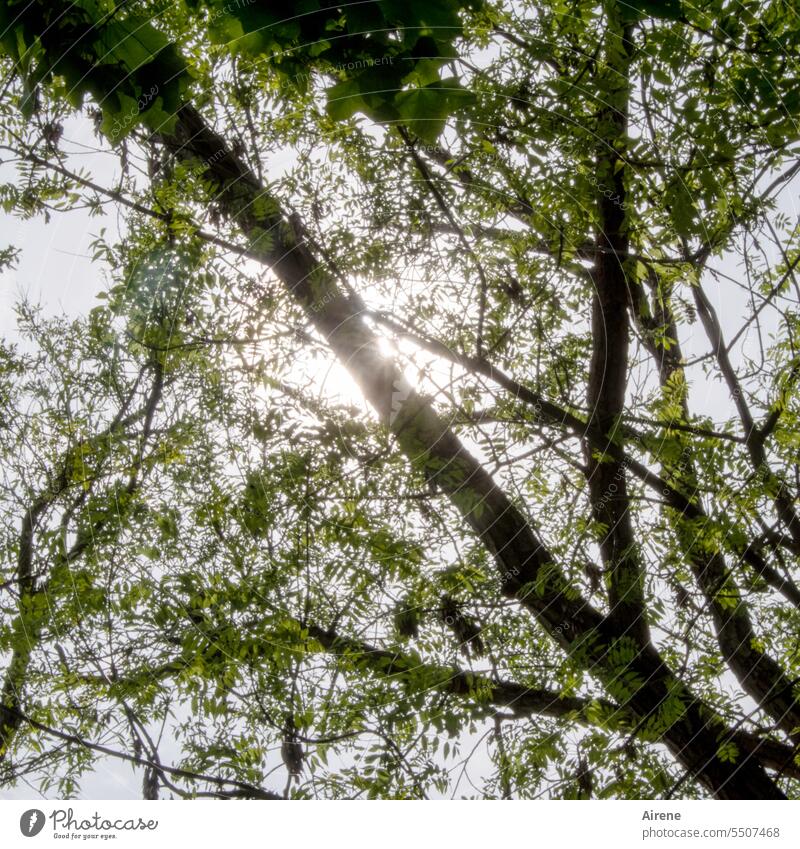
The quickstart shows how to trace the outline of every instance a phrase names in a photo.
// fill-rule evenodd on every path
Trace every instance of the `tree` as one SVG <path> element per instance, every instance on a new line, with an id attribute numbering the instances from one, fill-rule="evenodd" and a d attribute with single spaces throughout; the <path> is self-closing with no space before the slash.
<path id="1" fill-rule="evenodd" d="M 19 173 L 2 191 L 7 209 L 21 215 L 124 212 L 120 234 L 98 234 L 95 257 L 114 279 L 101 304 L 72 328 L 20 313 L 36 353 L 4 347 L 4 544 L 2 762 L 4 782 L 56 774 L 68 794 L 101 753 L 141 767 L 145 794 L 415 797 L 434 793 L 491 796 L 786 798 L 799 793 L 798 567 L 797 223 L 780 202 L 797 173 L 798 21 L 791 4 L 777 2 L 485 3 L 225 3 L 220 0 L 128 5 L 81 0 L 0 4 L 5 69 L 3 150 Z M 94 120 L 97 149 L 117 159 L 114 185 L 78 165 L 66 128 Z M 169 728 L 176 752 L 158 739 Z"/>

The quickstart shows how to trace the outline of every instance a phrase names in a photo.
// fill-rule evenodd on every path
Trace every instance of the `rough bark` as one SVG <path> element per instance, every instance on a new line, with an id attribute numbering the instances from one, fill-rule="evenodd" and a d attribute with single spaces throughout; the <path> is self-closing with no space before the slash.
<path id="1" fill-rule="evenodd" d="M 626 468 L 619 452 L 609 451 L 610 446 L 622 440 L 621 418 L 624 411 L 627 382 L 629 338 L 627 260 L 629 245 L 626 224 L 625 152 L 627 147 L 629 83 L 628 73 L 633 50 L 632 27 L 621 23 L 616 2 L 605 5 L 607 15 L 605 56 L 607 88 L 598 120 L 598 150 L 596 168 L 598 211 L 592 305 L 592 352 L 587 389 L 590 428 L 587 432 L 586 447 L 587 481 L 594 519 L 599 525 L 599 544 L 605 569 L 611 619 L 620 633 L 630 634 L 640 645 L 646 645 L 650 639 L 644 595 L 644 574 L 631 520 Z"/>

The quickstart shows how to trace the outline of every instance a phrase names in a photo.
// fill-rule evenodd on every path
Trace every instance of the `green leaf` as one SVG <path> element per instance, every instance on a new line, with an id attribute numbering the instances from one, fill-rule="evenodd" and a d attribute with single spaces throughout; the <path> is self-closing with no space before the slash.
<path id="1" fill-rule="evenodd" d="M 660 18 L 677 21 L 684 19 L 683 13 L 680 0 L 628 0 L 623 4 L 623 9 L 626 14 L 631 10 L 636 13 L 631 19 L 646 17 Z"/>
<path id="2" fill-rule="evenodd" d="M 435 142 L 443 130 L 447 120 L 455 111 L 468 105 L 475 99 L 472 93 L 462 88 L 455 79 L 447 79 L 422 88 L 402 92 L 396 96 L 395 103 L 400 117 L 417 136 L 425 141 Z"/>
<path id="3" fill-rule="evenodd" d="M 358 80 L 353 79 L 340 82 L 327 90 L 327 111 L 329 116 L 336 121 L 342 121 L 351 118 L 356 112 L 365 111 L 366 106 L 361 95 L 361 90 Z"/>

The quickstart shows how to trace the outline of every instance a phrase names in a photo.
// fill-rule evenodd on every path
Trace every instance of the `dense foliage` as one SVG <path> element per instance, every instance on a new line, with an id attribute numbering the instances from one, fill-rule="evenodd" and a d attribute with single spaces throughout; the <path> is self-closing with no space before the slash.
<path id="1" fill-rule="evenodd" d="M 127 762 L 141 778 L 144 796 L 342 797 L 784 798 L 800 795 L 800 455 L 798 218 L 788 202 L 800 170 L 800 16 L 792 0 L 551 0 L 547 2 L 164 0 L 149 2 L 6 0 L 0 4 L 2 202 L 6 213 L 26 219 L 82 214 L 93 231 L 98 305 L 74 322 L 25 299 L 17 307 L 18 333 L 0 344 L 0 564 L 0 787 L 28 782 L 51 794 L 73 795 L 101 757 Z M 17 258 L 13 244 L 0 255 L 8 279 Z"/>

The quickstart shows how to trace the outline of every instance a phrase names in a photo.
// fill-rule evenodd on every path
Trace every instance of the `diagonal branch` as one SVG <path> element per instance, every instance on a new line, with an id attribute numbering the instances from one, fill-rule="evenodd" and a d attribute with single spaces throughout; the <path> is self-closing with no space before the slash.
<path id="1" fill-rule="evenodd" d="M 756 424 L 728 352 L 720 322 L 715 310 L 699 283 L 692 288 L 698 313 L 710 342 L 719 367 L 738 412 L 743 427 L 746 447 L 754 471 L 763 478 L 766 489 L 774 491 L 773 501 L 778 515 L 788 530 L 795 545 L 800 545 L 800 519 L 794 507 L 795 496 L 789 489 L 785 480 L 776 475 L 770 466 L 765 447 L 766 439 L 771 429 L 767 426 L 759 428 Z"/>
<path id="2" fill-rule="evenodd" d="M 631 647 L 624 637 L 570 585 L 522 512 L 506 496 L 425 399 L 409 387 L 395 364 L 381 355 L 376 336 L 363 320 L 364 304 L 359 296 L 342 288 L 309 249 L 302 221 L 282 215 L 276 202 L 190 105 L 178 110 L 177 131 L 160 139 L 179 158 L 206 165 L 206 177 L 216 189 L 215 200 L 225 215 L 235 221 L 249 238 L 252 251 L 276 274 L 359 385 L 363 393 L 396 438 L 401 451 L 421 474 L 438 484 L 494 558 L 504 594 L 531 611 L 550 634 L 577 662 L 602 680 L 645 724 L 661 727 L 664 707 L 677 697 L 683 706 L 679 720 L 672 720 L 659 734 L 674 754 L 716 794 L 734 798 L 747 794 L 779 799 L 784 795 L 753 758 L 733 766 L 708 752 L 717 750 L 718 735 L 725 735 L 725 723 L 678 681 L 651 647 Z"/>
<path id="3" fill-rule="evenodd" d="M 759 648 L 760 644 L 745 603 L 722 553 L 715 544 L 698 541 L 697 525 L 705 526 L 710 520 L 703 505 L 698 498 L 690 505 L 677 505 L 673 498 L 669 517 L 674 527 L 678 543 L 691 567 L 695 580 L 702 592 L 714 624 L 721 653 L 744 689 L 784 731 L 795 739 L 800 722 L 800 707 L 794 695 L 793 683 L 773 658 Z M 662 288 L 655 299 L 656 306 L 651 317 L 638 298 L 632 305 L 635 317 L 641 326 L 644 343 L 657 365 L 661 385 L 665 387 L 675 375 L 683 373 L 683 357 L 668 292 Z M 696 477 L 695 460 L 690 448 L 686 447 L 678 461 L 663 464 L 666 475 Z M 763 563 L 760 573 L 790 597 L 797 599 L 797 587 L 792 583 L 766 572 L 767 564 Z M 688 405 L 685 396 L 681 401 L 682 415 L 688 419 Z M 671 340 L 668 348 L 662 341 L 665 335 Z"/>

